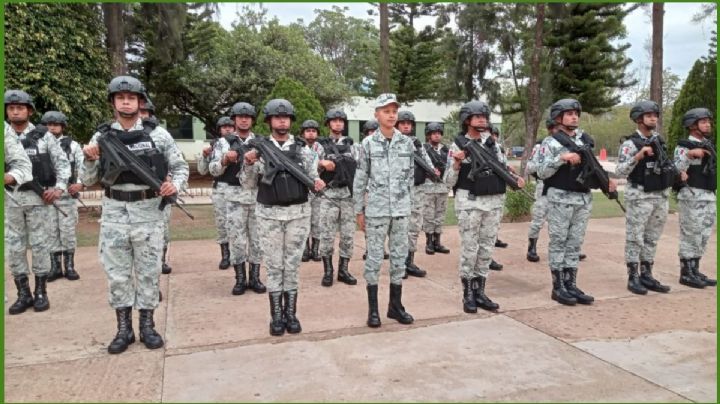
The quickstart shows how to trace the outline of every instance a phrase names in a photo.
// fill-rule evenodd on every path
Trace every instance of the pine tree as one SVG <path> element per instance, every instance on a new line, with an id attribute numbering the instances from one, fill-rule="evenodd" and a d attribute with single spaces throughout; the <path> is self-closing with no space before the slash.
<path id="1" fill-rule="evenodd" d="M 699 59 L 694 64 L 687 77 L 673 106 L 672 116 L 667 136 L 668 150 L 673 150 L 678 140 L 688 137 L 685 129 L 682 125 L 682 117 L 689 109 L 702 107 L 707 108 L 714 114 L 717 106 L 717 97 L 716 90 L 717 72 L 716 61 L 711 59 L 705 60 Z M 714 142 L 715 136 L 712 137 Z"/>
<path id="2" fill-rule="evenodd" d="M 612 45 L 615 41 L 625 38 L 626 30 L 622 22 L 627 14 L 635 8 L 622 4 L 598 4 L 574 3 L 572 4 L 553 4 L 550 8 L 551 31 L 545 37 L 546 44 L 552 51 L 550 72 L 554 98 L 575 98 L 580 101 L 585 112 L 594 113 L 604 112 L 620 102 L 618 91 L 635 84 L 625 76 L 625 67 L 633 61 L 624 55 L 630 44 Z"/>
<path id="3" fill-rule="evenodd" d="M 265 133 L 270 133 L 269 126 L 264 123 L 265 117 L 262 111 L 264 107 L 270 100 L 280 98 L 288 100 L 293 105 L 296 118 L 291 127 L 290 133 L 296 135 L 300 135 L 300 126 L 304 120 L 312 119 L 318 121 L 321 127 L 321 134 L 327 134 L 327 129 L 323 124 L 324 111 L 320 102 L 303 84 L 298 81 L 284 77 L 279 80 L 264 101 L 258 107 L 258 123 L 255 128 L 258 132 Z"/>

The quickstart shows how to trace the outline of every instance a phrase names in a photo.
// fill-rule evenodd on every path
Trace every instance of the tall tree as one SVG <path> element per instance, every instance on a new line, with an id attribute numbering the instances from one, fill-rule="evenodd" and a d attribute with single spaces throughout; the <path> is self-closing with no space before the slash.
<path id="1" fill-rule="evenodd" d="M 127 64 L 125 54 L 125 14 L 126 4 L 122 3 L 101 3 L 104 22 L 107 30 L 106 41 L 106 45 L 113 75 L 121 75 L 127 73 Z"/>
<path id="2" fill-rule="evenodd" d="M 625 68 L 633 61 L 624 54 L 631 44 L 617 43 L 626 37 L 626 31 L 622 20 L 639 5 L 628 6 L 623 4 L 593 3 L 553 3 L 550 8 L 551 30 L 545 37 L 545 44 L 552 49 L 550 70 L 554 98 L 572 97 L 579 100 L 585 112 L 598 113 L 606 111 L 621 101 L 617 91 L 635 84 L 625 76 Z"/>
<path id="3" fill-rule="evenodd" d="M 717 108 L 717 94 L 716 90 L 717 80 L 717 66 L 716 61 L 707 59 L 700 59 L 695 62 L 688 75 L 673 106 L 671 121 L 667 133 L 667 139 L 669 150 L 673 150 L 678 140 L 688 136 L 682 125 L 682 117 L 686 111 L 692 108 L 704 107 L 714 112 Z M 715 135 L 712 140 L 715 141 Z"/>
<path id="4" fill-rule="evenodd" d="M 378 3 L 380 20 L 380 45 L 379 62 L 378 83 L 380 92 L 385 93 L 390 92 L 390 54 L 389 39 L 390 33 L 388 3 Z"/>
<path id="5" fill-rule="evenodd" d="M 657 2 L 652 4 L 652 25 L 653 29 L 652 38 L 652 61 L 651 72 L 650 99 L 658 103 L 662 112 L 663 107 L 663 96 L 662 92 L 663 88 L 663 31 L 664 7 L 664 3 Z M 662 114 L 658 118 L 657 129 L 660 133 L 662 130 Z"/>
<path id="6" fill-rule="evenodd" d="M 4 59 L 5 67 L 5 87 L 23 89 L 33 96 L 37 113 L 32 119 L 38 119 L 40 114 L 49 110 L 59 110 L 68 116 L 68 133 L 80 141 L 88 140 L 99 123 L 111 117 L 107 97 L 107 84 L 110 78 L 110 63 L 103 44 L 105 33 L 100 5 L 87 3 L 13 3 L 5 5 Z"/>
<path id="7" fill-rule="evenodd" d="M 533 148 L 536 141 L 540 118 L 541 118 L 540 101 L 540 67 L 541 63 L 540 59 L 543 40 L 543 32 L 545 16 L 545 3 L 537 3 L 535 8 L 536 14 L 536 18 L 534 36 L 534 44 L 530 64 L 530 77 L 527 89 L 528 106 L 525 110 L 524 116 L 526 133 L 525 140 L 525 147 L 521 162 L 521 171 L 524 175 L 527 162 L 530 152 Z"/>

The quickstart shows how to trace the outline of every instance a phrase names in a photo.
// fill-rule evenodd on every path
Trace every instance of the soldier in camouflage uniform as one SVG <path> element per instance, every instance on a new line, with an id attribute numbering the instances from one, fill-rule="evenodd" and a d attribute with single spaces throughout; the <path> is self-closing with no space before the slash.
<path id="1" fill-rule="evenodd" d="M 415 150 L 412 139 L 395 129 L 399 104 L 395 95 L 386 93 L 379 96 L 375 104 L 375 117 L 379 124 L 379 129 L 364 139 L 362 143 L 360 163 L 357 169 L 353 187 L 356 218 L 359 227 L 366 232 L 366 239 L 368 254 L 365 262 L 364 275 L 367 285 L 368 303 L 369 307 L 367 325 L 372 328 L 381 326 L 377 298 L 379 273 L 382 261 L 385 239 L 389 236 L 390 260 L 390 298 L 387 316 L 404 324 L 409 324 L 414 321 L 413 317 L 407 312 L 402 304 L 402 281 L 408 249 L 408 223 L 412 205 L 411 190 L 414 179 L 414 165 L 413 154 Z"/>
<path id="2" fill-rule="evenodd" d="M 459 116 L 463 131 L 455 140 L 451 146 L 446 165 L 445 182 L 454 190 L 461 242 L 461 252 L 459 266 L 459 272 L 463 289 L 463 310 L 468 313 L 476 313 L 478 307 L 492 311 L 499 309 L 499 305 L 491 300 L 485 293 L 486 284 L 492 252 L 496 239 L 503 208 L 504 195 L 506 186 L 505 182 L 487 167 L 475 167 L 482 170 L 488 175 L 480 175 L 470 178 L 474 163 L 468 152 L 464 152 L 467 142 L 475 142 L 497 156 L 498 161 L 507 167 L 507 161 L 491 134 L 489 125 L 490 117 L 490 108 L 482 101 L 471 101 L 461 107 Z M 524 186 L 523 178 L 518 178 L 518 185 Z"/>
<path id="3" fill-rule="evenodd" d="M 700 260 L 704 254 L 709 239 L 713 232 L 716 221 L 716 149 L 710 138 L 712 134 L 712 114 L 707 108 L 693 108 L 684 114 L 682 122 L 683 126 L 689 133 L 689 137 L 679 141 L 674 153 L 674 164 L 681 173 L 681 178 L 684 182 L 678 193 L 678 201 L 680 232 L 679 256 L 681 265 L 680 283 L 695 288 L 703 288 L 707 286 L 716 286 L 716 280 L 708 277 L 700 272 Z"/>
<path id="4" fill-rule="evenodd" d="M 217 242 L 221 248 L 221 260 L 218 264 L 221 271 L 230 267 L 230 254 L 228 232 L 229 225 L 228 221 L 227 202 L 225 196 L 225 191 L 228 186 L 226 182 L 219 181 L 219 177 L 214 177 L 211 196 L 214 212 L 214 216 L 217 233 Z M 234 133 L 235 127 L 233 120 L 225 116 L 218 119 L 216 126 L 218 137 L 212 140 L 208 146 L 204 147 L 201 153 L 197 158 L 197 166 L 199 174 L 204 175 L 209 175 L 209 164 L 218 145 L 219 138 L 226 138 Z"/>
<path id="5" fill-rule="evenodd" d="M 409 276 L 422 277 L 426 276 L 426 271 L 418 267 L 414 262 L 414 257 L 417 247 L 417 239 L 422 227 L 423 213 L 425 201 L 425 194 L 420 186 L 427 181 L 426 174 L 417 164 L 414 164 L 414 180 L 411 189 L 411 196 L 412 206 L 408 226 L 408 252 L 405 263 L 406 269 L 404 279 Z M 416 153 L 419 153 L 429 166 L 433 166 L 432 162 L 420 142 L 415 136 L 415 118 L 411 111 L 398 111 L 398 120 L 395 126 L 402 134 L 409 137 L 413 143 Z"/>
<path id="6" fill-rule="evenodd" d="M 260 279 L 260 264 L 262 256 L 256 216 L 256 199 L 258 190 L 256 186 L 247 186 L 242 184 L 239 177 L 243 164 L 243 154 L 247 149 L 248 142 L 257 136 L 251 130 L 256 118 L 256 112 L 254 106 L 244 102 L 238 102 L 231 108 L 231 117 L 235 125 L 236 132 L 218 140 L 209 167 L 210 172 L 213 176 L 218 177 L 218 187 L 221 181 L 226 184 L 223 192 L 227 202 L 228 234 L 231 260 L 235 273 L 235 283 L 231 292 L 234 295 L 242 295 L 248 287 L 256 293 L 266 293 L 266 288 Z M 246 276 L 246 262 L 249 262 L 249 276 Z"/>
<path id="7" fill-rule="evenodd" d="M 35 108 L 32 99 L 26 92 L 19 90 L 7 90 L 4 97 L 5 111 L 11 125 L 10 134 L 19 140 L 32 164 L 32 180 L 44 189 L 42 198 L 32 191 L 29 181 L 10 188 L 15 201 L 6 200 L 5 209 L 5 242 L 6 260 L 18 290 L 18 299 L 9 309 L 9 314 L 19 314 L 31 307 L 36 311 L 44 311 L 50 307 L 46 289 L 48 277 L 51 267 L 51 252 L 55 242 L 55 229 L 52 225 L 51 217 L 53 208 L 47 205 L 57 201 L 65 191 L 70 173 L 70 165 L 57 139 L 43 126 L 34 127 L 28 120 Z M 35 276 L 35 285 L 34 298 L 30 291 L 28 276 L 30 272 L 27 261 L 26 250 L 29 242 L 32 254 L 32 271 Z"/>
<path id="8" fill-rule="evenodd" d="M 504 148 L 500 140 L 500 134 L 499 129 L 496 125 L 490 124 L 490 132 L 493 137 L 494 142 L 497 144 L 500 151 L 504 156 L 506 156 Z M 492 257 L 489 266 L 489 270 L 501 271 L 504 267 L 503 265 L 495 261 Z M 508 243 L 504 242 L 497 237 L 494 244 L 494 247 L 499 248 L 508 248 Z M 507 194 L 503 192 L 502 197 L 502 204 L 504 207 L 505 203 Z M 504 211 L 499 211 L 501 222 L 503 215 Z M 509 170 L 514 171 L 511 166 L 507 166 Z"/>
<path id="9" fill-rule="evenodd" d="M 249 188 L 257 188 L 257 222 L 262 244 L 268 248 L 262 248 L 264 261 L 268 270 L 268 287 L 271 313 L 270 334 L 277 336 L 283 335 L 285 331 L 289 333 L 301 333 L 301 325 L 296 315 L 298 291 L 298 269 L 300 264 L 302 249 L 310 231 L 311 206 L 308 200 L 309 188 L 285 170 L 278 171 L 269 184 L 262 181 L 262 176 L 269 170 L 264 155 L 258 161 L 258 151 L 252 150 L 245 154 L 245 166 L 241 174 L 243 186 Z M 320 191 L 326 186 L 317 173 L 318 156 L 307 148 L 302 140 L 289 134 L 291 123 L 295 118 L 294 109 L 289 101 L 282 99 L 272 99 L 265 106 L 263 112 L 271 131 L 271 137 L 265 141 L 273 143 L 269 147 L 277 147 L 290 159 L 301 167 L 314 182 L 314 191 Z"/>
<path id="10" fill-rule="evenodd" d="M 67 213 L 67 217 L 54 209 L 50 211 L 52 226 L 56 231 L 56 243 L 53 249 L 51 260 L 51 273 L 48 278 L 48 282 L 64 277 L 70 280 L 79 280 L 79 275 L 74 267 L 74 256 L 76 245 L 76 226 L 78 222 L 78 213 L 76 199 L 84 187 L 80 180 L 84 157 L 81 146 L 70 137 L 65 135 L 64 131 L 67 126 L 67 117 L 59 111 L 47 111 L 40 120 L 57 139 L 69 162 L 71 175 L 68 181 L 67 191 L 57 200 L 57 204 Z M 65 272 L 63 275 L 63 263 L 65 268 Z"/>
<path id="11" fill-rule="evenodd" d="M 4 181 L 6 194 L 4 207 L 5 209 L 5 245 L 9 247 L 10 225 L 7 223 L 10 206 L 17 206 L 8 196 L 13 189 L 27 182 L 32 180 L 32 164 L 17 136 L 9 124 L 5 121 L 4 140 L 4 148 L 5 168 Z M 13 305 L 10 310 L 17 313 L 19 309 L 24 311 L 28 307 L 32 307 L 34 300 L 29 288 L 29 281 L 27 275 L 18 275 L 14 280 L 18 290 L 18 300 Z M 5 247 L 5 262 L 9 264 L 9 257 L 10 249 Z M 4 298 L 7 304 L 7 293 Z"/>
<path id="12" fill-rule="evenodd" d="M 311 259 L 317 262 L 322 260 L 319 251 L 321 232 L 320 198 L 316 198 L 314 193 L 310 193 L 309 196 L 312 210 L 311 219 L 311 226 L 310 235 L 307 240 L 301 260 L 303 262 L 307 262 Z M 322 145 L 317 141 L 320 128 L 318 123 L 314 120 L 305 120 L 301 126 L 301 136 L 306 143 L 305 147 L 314 152 L 320 159 L 324 154 L 324 150 Z"/>
<path id="13" fill-rule="evenodd" d="M 526 170 L 527 174 L 532 176 L 536 179 L 535 200 L 532 207 L 532 217 L 528 232 L 528 248 L 526 256 L 527 260 L 531 262 L 538 262 L 540 259 L 537 253 L 537 243 L 541 229 L 547 217 L 548 206 L 547 199 L 543 193 L 543 182 L 537 175 L 537 170 L 542 140 L 538 140 L 533 148 L 530 156 L 527 161 Z M 546 127 L 549 136 L 554 134 L 555 122 L 548 117 L 546 121 Z"/>
<path id="14" fill-rule="evenodd" d="M 333 269 L 332 259 L 334 247 L 335 235 L 339 232 L 339 244 L 338 281 L 354 286 L 358 282 L 349 272 L 349 261 L 352 256 L 355 228 L 355 222 L 353 212 L 353 202 L 351 189 L 358 158 L 358 150 L 351 138 L 342 135 L 347 123 L 347 116 L 342 110 L 332 109 L 327 111 L 325 118 L 325 124 L 330 130 L 330 135 L 323 143 L 323 153 L 320 157 L 319 167 L 320 177 L 327 185 L 324 195 L 320 198 L 320 209 L 321 239 L 319 252 L 323 262 L 324 275 L 321 281 L 322 286 L 331 286 L 333 282 Z"/>
<path id="15" fill-rule="evenodd" d="M 653 147 L 647 143 L 657 139 L 664 152 L 665 142 L 655 130 L 660 113 L 660 107 L 653 101 L 640 101 L 630 109 L 630 118 L 637 126 L 635 133 L 631 134 L 621 146 L 618 155 L 617 175 L 629 179 L 624 195 L 626 210 L 626 234 L 625 259 L 628 276 L 627 288 L 633 293 L 644 295 L 649 290 L 664 293 L 670 292 L 670 287 L 662 284 L 651 275 L 657 243 L 662 233 L 666 221 L 669 206 L 668 197 L 676 176 L 672 161 L 668 158 L 664 161 L 653 152 Z"/>
<path id="16" fill-rule="evenodd" d="M 580 102 L 573 99 L 562 99 L 553 104 L 550 111 L 550 118 L 556 122 L 557 132 L 544 140 L 541 147 L 536 174 L 544 181 L 544 190 L 549 206 L 548 213 L 549 243 L 549 263 L 553 282 L 552 299 L 566 305 L 591 304 L 595 299 L 577 287 L 577 272 L 580 252 L 592 207 L 592 194 L 589 188 L 576 181 L 585 164 L 578 153 L 572 152 L 559 141 L 572 143 L 576 146 L 593 145 L 592 139 L 586 133 L 578 134 L 578 123 L 581 112 Z M 615 179 L 610 179 L 610 192 L 615 191 L 616 183 Z"/>
<path id="17" fill-rule="evenodd" d="M 374 133 L 379 127 L 377 120 L 374 119 L 370 119 L 363 124 L 361 136 L 361 141 L 368 136 Z M 383 256 L 385 260 L 389 259 L 389 254 L 385 248 Z M 367 259 L 367 246 L 363 254 L 362 259 L 365 260 Z M 366 241 L 366 247 L 367 245 L 367 238 Z M 366 233 L 365 234 L 366 237 Z"/>
<path id="18" fill-rule="evenodd" d="M 425 203 L 423 215 L 423 230 L 426 236 L 426 243 L 425 250 L 426 254 L 432 255 L 436 253 L 448 254 L 451 251 L 441 244 L 441 235 L 446 213 L 449 188 L 444 182 L 435 183 L 431 181 L 426 181 L 420 186 L 425 197 Z M 448 147 L 441 143 L 444 132 L 442 123 L 436 122 L 429 122 L 425 128 L 426 142 L 424 146 L 426 153 L 430 158 L 434 166 L 439 172 L 441 178 L 444 174 L 446 167 L 447 158 L 449 151 Z"/>
<path id="19" fill-rule="evenodd" d="M 159 193 L 151 189 L 129 170 L 124 171 L 109 184 L 105 183 L 99 242 L 100 260 L 108 277 L 109 293 L 108 298 L 110 306 L 116 310 L 118 332 L 108 347 L 108 353 L 115 354 L 123 352 L 135 341 L 131 315 L 133 306 L 139 309 L 139 337 L 148 349 L 156 349 L 165 345 L 162 337 L 156 332 L 153 316 L 159 300 L 159 281 L 163 240 L 163 212 L 159 208 L 163 197 L 174 195 L 186 184 L 189 174 L 188 166 L 170 134 L 150 120 L 140 120 L 139 115 L 140 104 L 145 97 L 145 88 L 139 80 L 129 76 L 119 76 L 112 79 L 108 86 L 108 99 L 116 115 L 116 120 L 109 125 L 101 125 L 83 150 L 85 156 L 82 182 L 90 186 L 101 180 L 107 173 L 110 163 L 97 143 L 100 136 L 116 137 L 126 145 L 129 150 L 151 167 L 158 180 L 163 181 Z"/>

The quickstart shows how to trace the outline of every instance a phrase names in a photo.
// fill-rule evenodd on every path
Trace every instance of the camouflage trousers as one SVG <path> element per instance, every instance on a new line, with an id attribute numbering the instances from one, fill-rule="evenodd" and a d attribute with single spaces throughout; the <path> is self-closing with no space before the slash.
<path id="1" fill-rule="evenodd" d="M 424 207 L 422 228 L 424 233 L 442 233 L 442 227 L 444 223 L 446 213 L 448 196 L 447 193 L 426 193 L 424 197 Z"/>
<path id="2" fill-rule="evenodd" d="M 709 238 L 713 233 L 716 220 L 716 201 L 710 201 L 682 200 L 678 200 L 680 233 L 679 256 L 681 259 L 700 258 L 704 255 Z"/>
<path id="3" fill-rule="evenodd" d="M 405 261 L 408 251 L 408 229 L 409 217 L 366 217 L 366 246 L 368 251 L 366 260 L 364 266 L 364 277 L 368 285 L 374 285 L 378 284 L 380 268 L 383 260 L 386 236 L 389 240 L 390 267 L 389 271 L 390 275 L 390 283 L 399 285 L 402 284 L 402 278 L 405 273 Z"/>
<path id="4" fill-rule="evenodd" d="M 459 264 L 459 274 L 461 278 L 468 279 L 480 276 L 487 277 L 492 254 L 498 231 L 503 208 L 499 207 L 488 211 L 476 209 L 458 211 L 458 224 L 461 241 L 461 250 Z"/>
<path id="5" fill-rule="evenodd" d="M 260 237 L 258 233 L 258 222 L 255 212 L 256 204 L 244 204 L 234 201 L 227 201 L 228 236 L 231 258 L 231 264 L 236 265 L 246 262 L 257 264 L 261 263 L 262 255 Z M 272 246 L 277 244 L 272 242 L 267 246 Z"/>
<path id="6" fill-rule="evenodd" d="M 55 236 L 55 244 L 52 250 L 54 252 L 75 250 L 77 245 L 76 236 L 76 229 L 79 217 L 76 200 L 68 196 L 58 200 L 58 205 L 69 215 L 66 217 L 54 208 L 50 208 L 50 213 L 51 227 L 56 229 Z"/>
<path id="7" fill-rule="evenodd" d="M 625 263 L 636 263 L 642 261 L 653 261 L 656 251 L 658 241 L 662 233 L 667 217 L 669 204 L 667 198 L 656 198 L 652 199 L 642 199 L 628 200 L 626 203 L 626 230 Z"/>
<path id="8" fill-rule="evenodd" d="M 408 248 L 411 253 L 416 251 L 417 240 L 423 224 L 423 215 L 425 196 L 424 192 L 416 186 L 411 187 L 411 194 L 412 204 L 411 213 L 409 217 L 408 230 Z"/>
<path id="9" fill-rule="evenodd" d="M 32 259 L 32 273 L 39 276 L 49 275 L 50 267 L 50 253 L 55 242 L 51 225 L 51 211 L 55 209 L 47 205 L 15 207 L 9 207 L 6 202 L 4 210 L 5 217 L 4 221 L 5 229 L 4 245 L 5 251 L 5 261 L 8 265 L 11 273 L 14 277 L 30 274 L 26 251 L 29 243 Z"/>
<path id="10" fill-rule="evenodd" d="M 313 195 L 310 196 L 311 210 L 311 224 L 310 237 L 317 239 L 320 239 L 322 235 L 321 224 L 321 210 L 320 206 L 321 202 L 321 198 Z"/>
<path id="11" fill-rule="evenodd" d="M 99 244 L 99 250 L 100 260 L 107 275 L 109 288 L 109 303 L 112 308 L 133 307 L 140 309 L 155 309 L 159 302 L 159 281 L 161 265 L 163 227 L 154 222 L 124 224 L 118 223 L 102 222 L 100 229 Z"/>
<path id="12" fill-rule="evenodd" d="M 528 232 L 528 238 L 532 238 L 536 239 L 539 238 L 540 232 L 544 223 L 547 219 L 548 211 L 548 205 L 547 198 L 542 195 L 538 196 L 536 192 L 535 198 L 536 199 L 532 207 L 532 214 L 531 221 Z"/>
<path id="13" fill-rule="evenodd" d="M 170 241 L 170 222 L 172 213 L 170 204 L 167 204 L 163 211 L 163 237 L 164 247 L 167 247 Z"/>
<path id="14" fill-rule="evenodd" d="M 227 201 L 222 191 L 214 187 L 211 197 L 214 210 L 214 216 L 217 233 L 217 244 L 229 243 L 228 234 L 228 224 Z"/>
<path id="15" fill-rule="evenodd" d="M 267 292 L 276 292 L 298 290 L 298 271 L 304 246 L 310 231 L 310 216 L 289 220 L 276 220 L 258 216 L 257 220 L 261 244 L 272 248 L 262 248 L 263 256 L 263 261 L 267 269 Z"/>
<path id="16" fill-rule="evenodd" d="M 584 204 L 549 203 L 548 210 L 549 252 L 548 251 L 549 263 L 551 271 L 559 271 L 565 268 L 578 268 L 579 258 L 580 251 L 583 243 L 588 222 L 592 208 L 592 202 Z"/>
<path id="17" fill-rule="evenodd" d="M 330 200 L 326 197 L 321 197 L 319 213 L 321 228 L 321 240 L 319 248 L 319 255 L 325 257 L 332 256 L 334 252 L 334 247 L 335 235 L 339 231 L 340 240 L 339 243 L 339 256 L 345 258 L 351 258 L 353 253 L 354 239 L 354 235 L 356 227 L 353 200 L 352 198 L 334 199 Z"/>

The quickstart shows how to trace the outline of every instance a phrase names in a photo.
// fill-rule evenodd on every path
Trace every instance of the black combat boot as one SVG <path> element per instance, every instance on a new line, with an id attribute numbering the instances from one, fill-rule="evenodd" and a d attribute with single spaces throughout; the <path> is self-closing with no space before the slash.
<path id="1" fill-rule="evenodd" d="M 269 295 L 270 306 L 271 320 L 269 327 L 270 333 L 273 336 L 282 336 L 285 331 L 285 324 L 283 316 L 282 298 L 283 292 L 271 292 L 267 295 Z"/>
<path id="2" fill-rule="evenodd" d="M 492 270 L 497 271 L 501 271 L 504 267 L 503 265 L 497 262 L 493 259 L 491 259 L 491 261 L 489 265 L 489 269 Z"/>
<path id="3" fill-rule="evenodd" d="M 540 258 L 537 254 L 537 243 L 538 239 L 536 238 L 529 238 L 528 241 L 528 246 L 527 253 L 526 257 L 528 261 L 533 262 L 537 262 L 541 259 Z"/>
<path id="4" fill-rule="evenodd" d="M 338 270 L 337 280 L 341 282 L 345 283 L 349 285 L 357 285 L 357 280 L 350 274 L 349 269 L 349 258 L 339 257 Z"/>
<path id="5" fill-rule="evenodd" d="M 586 259 L 587 258 L 586 254 L 582 253 L 579 253 L 579 260 L 581 261 Z"/>
<path id="6" fill-rule="evenodd" d="M 553 289 L 551 295 L 552 300 L 554 300 L 562 304 L 571 306 L 577 304 L 577 299 L 566 290 L 564 282 L 564 275 L 562 270 L 557 271 L 551 271 L 553 285 Z"/>
<path id="7" fill-rule="evenodd" d="M 324 272 L 324 274 L 320 284 L 327 287 L 332 286 L 333 282 L 333 276 L 334 270 L 332 260 L 332 256 L 328 256 L 326 257 L 322 257 Z"/>
<path id="8" fill-rule="evenodd" d="M 76 271 L 74 267 L 74 256 L 75 250 L 67 250 L 63 252 L 63 258 L 65 270 L 65 278 L 72 281 L 80 279 L 79 275 Z"/>
<path id="9" fill-rule="evenodd" d="M 39 312 L 47 310 L 50 306 L 49 301 L 47 294 L 47 276 L 37 276 L 36 274 L 35 279 L 34 304 L 34 311 Z"/>
<path id="10" fill-rule="evenodd" d="M 585 293 L 577 287 L 577 268 L 564 268 L 563 272 L 564 274 L 564 282 L 566 291 L 576 299 L 578 304 L 583 304 L 588 305 L 594 303 L 594 297 Z"/>
<path id="11" fill-rule="evenodd" d="M 693 272 L 694 259 L 684 259 L 680 258 L 681 266 L 681 273 L 679 283 L 689 287 L 696 288 L 700 289 L 705 288 L 706 284 L 701 279 L 696 277 Z"/>
<path id="12" fill-rule="evenodd" d="M 367 325 L 372 328 L 376 328 L 381 326 L 381 322 L 379 314 L 378 305 L 378 284 L 372 285 L 367 284 L 366 288 L 368 297 L 368 314 Z"/>
<path id="13" fill-rule="evenodd" d="M 160 334 L 156 332 L 153 318 L 154 310 L 152 309 L 139 309 L 139 338 L 141 343 L 142 341 L 148 349 L 156 349 L 160 348 L 165 344 Z"/>
<path id="14" fill-rule="evenodd" d="M 132 307 L 125 307 L 123 308 L 116 309 L 117 325 L 117 334 L 108 346 L 108 353 L 113 354 L 118 354 L 123 352 L 127 349 L 129 345 L 135 342 L 134 332 L 132 326 Z"/>
<path id="15" fill-rule="evenodd" d="M 284 305 L 285 325 L 287 333 L 293 334 L 300 333 L 302 330 L 301 325 L 299 320 L 296 316 L 297 304 L 297 290 L 291 290 L 283 292 L 284 300 Z"/>
<path id="16" fill-rule="evenodd" d="M 497 238 L 494 245 L 498 248 L 507 248 L 509 244 L 502 241 L 498 238 Z"/>
<path id="17" fill-rule="evenodd" d="M 434 241 L 434 235 L 433 233 L 429 233 L 425 232 L 426 238 L 426 243 L 425 250 L 426 254 L 430 255 L 434 255 L 435 254 Z"/>
<path id="18" fill-rule="evenodd" d="M 472 279 L 460 278 L 463 286 L 463 309 L 465 313 L 477 313 L 477 306 L 475 292 L 473 285 Z"/>
<path id="19" fill-rule="evenodd" d="M 248 288 L 252 289 L 256 293 L 265 293 L 266 289 L 265 285 L 261 282 L 260 277 L 260 269 L 261 265 L 259 264 L 250 263 L 249 275 Z"/>
<path id="20" fill-rule="evenodd" d="M 406 275 L 418 277 L 425 277 L 427 273 L 416 265 L 414 263 L 414 252 L 408 251 L 408 254 L 406 258 Z"/>
<path id="21" fill-rule="evenodd" d="M 319 254 L 319 249 L 320 243 L 319 239 L 315 238 L 311 238 L 311 259 L 316 262 L 321 262 L 322 258 Z"/>
<path id="22" fill-rule="evenodd" d="M 50 258 L 50 262 L 51 266 L 50 271 L 47 277 L 47 282 L 52 282 L 57 279 L 63 278 L 63 273 L 61 263 L 62 253 L 63 252 L 60 251 L 51 253 Z"/>
<path id="23" fill-rule="evenodd" d="M 236 282 L 232 290 L 232 295 L 240 295 L 244 294 L 247 286 L 246 281 L 246 263 L 244 262 L 234 266 Z"/>
<path id="24" fill-rule="evenodd" d="M 651 261 L 641 261 L 640 266 L 640 281 L 643 286 L 649 290 L 661 293 L 668 293 L 671 289 L 669 286 L 661 284 L 658 280 L 654 278 L 652 274 L 653 262 Z"/>
<path id="25" fill-rule="evenodd" d="M 230 243 L 226 242 L 220 244 L 221 252 L 221 260 L 219 264 L 219 269 L 221 270 L 225 270 L 229 268 L 231 264 L 230 263 L 230 255 L 229 244 Z"/>
<path id="26" fill-rule="evenodd" d="M 476 303 L 477 307 L 490 311 L 496 311 L 499 309 L 499 305 L 491 300 L 485 293 L 486 282 L 487 278 L 482 276 L 479 276 L 475 278 L 474 277 L 472 285 L 474 290 L 474 294 L 476 299 Z"/>
<path id="27" fill-rule="evenodd" d="M 692 272 L 694 276 L 704 282 L 705 286 L 716 286 L 717 281 L 715 279 L 709 278 L 707 276 L 700 272 L 699 267 L 700 269 L 700 257 L 693 259 Z"/>
<path id="28" fill-rule="evenodd" d="M 433 241 L 434 243 L 434 248 L 435 252 L 436 252 L 444 254 L 449 254 L 450 250 L 441 244 L 441 233 L 434 233 Z"/>
<path id="29" fill-rule="evenodd" d="M 29 284 L 29 280 L 27 276 L 23 274 L 13 278 L 18 291 L 18 299 L 13 303 L 9 309 L 9 314 L 14 315 L 19 314 L 25 312 L 27 308 L 33 307 L 34 303 L 33 295 L 32 295 Z"/>
<path id="30" fill-rule="evenodd" d="M 161 274 L 170 274 L 172 270 L 172 268 L 167 264 L 166 259 L 167 251 L 167 247 L 166 245 L 163 249 Z"/>
<path id="31" fill-rule="evenodd" d="M 305 248 L 304 248 L 301 260 L 303 262 L 309 262 L 311 257 L 311 250 L 310 241 L 309 237 L 306 241 Z"/>
<path id="32" fill-rule="evenodd" d="M 397 285 L 390 283 L 390 301 L 388 307 L 387 317 L 396 320 L 402 324 L 409 324 L 413 323 L 414 319 L 410 314 L 406 312 L 404 307 L 401 302 L 402 292 L 402 285 Z"/>

